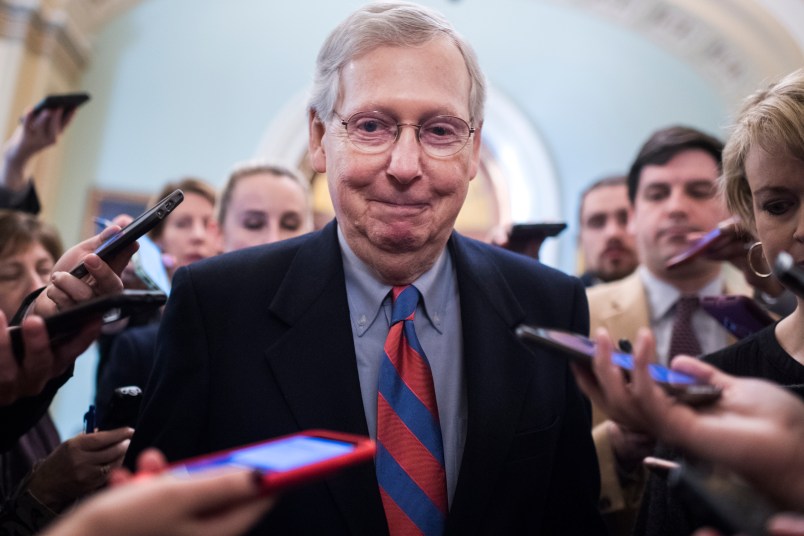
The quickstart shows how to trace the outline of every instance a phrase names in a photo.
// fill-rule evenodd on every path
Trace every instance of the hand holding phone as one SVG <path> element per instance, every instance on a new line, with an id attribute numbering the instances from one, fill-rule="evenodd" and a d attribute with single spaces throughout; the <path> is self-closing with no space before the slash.
<path id="1" fill-rule="evenodd" d="M 107 262 L 155 226 L 172 212 L 184 199 L 183 191 L 177 189 L 146 211 L 100 246 L 95 252 L 103 261 Z M 89 274 L 83 262 L 71 269 L 70 274 L 80 279 Z"/>
<path id="2" fill-rule="evenodd" d="M 735 216 L 719 223 L 717 227 L 691 243 L 687 249 L 669 259 L 666 264 L 666 268 L 671 269 L 687 263 L 704 253 L 711 251 L 735 238 L 736 226 L 739 221 Z"/>
<path id="3" fill-rule="evenodd" d="M 92 300 L 87 301 L 48 317 L 43 320 L 52 346 L 73 336 L 89 323 L 100 320 L 105 323 L 112 322 L 127 317 L 136 312 L 152 310 L 164 304 L 168 298 L 164 293 L 156 291 L 141 291 L 125 290 L 119 293 L 101 296 Z M 11 326 L 7 330 L 17 362 L 21 362 L 24 355 L 24 345 L 20 326 Z"/>
<path id="4" fill-rule="evenodd" d="M 273 493 L 306 483 L 322 479 L 344 468 L 373 460 L 375 452 L 375 443 L 366 437 L 322 430 L 311 430 L 237 448 L 185 460 L 172 465 L 169 470 L 177 474 L 190 474 L 219 467 L 238 467 L 255 469 L 261 473 L 261 483 L 265 493 Z"/>
<path id="5" fill-rule="evenodd" d="M 516 328 L 516 333 L 519 338 L 551 349 L 558 350 L 560 354 L 591 370 L 596 348 L 593 341 L 578 334 L 557 330 L 525 325 L 521 325 Z M 690 405 L 700 405 L 713 402 L 718 399 L 722 391 L 718 387 L 703 383 L 691 376 L 670 369 L 661 365 L 654 363 L 649 366 L 651 377 L 668 393 L 680 401 Z M 634 367 L 633 356 L 627 353 L 614 351 L 611 357 L 613 363 L 619 367 L 627 375 Z"/>

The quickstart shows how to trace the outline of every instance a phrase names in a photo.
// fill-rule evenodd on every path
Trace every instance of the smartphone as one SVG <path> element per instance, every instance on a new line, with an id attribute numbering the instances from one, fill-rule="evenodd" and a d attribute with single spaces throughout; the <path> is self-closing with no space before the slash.
<path id="1" fill-rule="evenodd" d="M 139 386 L 132 385 L 115 388 L 108 408 L 100 413 L 97 420 L 99 430 L 108 430 L 123 427 L 129 427 L 134 428 L 138 419 L 142 396 L 142 390 Z"/>
<path id="2" fill-rule="evenodd" d="M 689 248 L 669 259 L 666 264 L 666 268 L 673 268 L 681 265 L 693 259 L 703 252 L 714 245 L 720 237 L 724 234 L 724 230 L 719 226 L 692 243 Z"/>
<path id="3" fill-rule="evenodd" d="M 104 242 L 95 252 L 102 260 L 107 261 L 113 258 L 121 251 L 154 227 L 176 208 L 185 199 L 182 190 L 177 189 L 142 214 L 119 232 Z M 82 278 L 88 275 L 88 271 L 82 262 L 71 270 L 70 274 L 78 278 Z"/>
<path id="4" fill-rule="evenodd" d="M 56 109 L 61 108 L 68 112 L 87 102 L 90 98 L 90 94 L 83 92 L 78 93 L 58 94 L 48 95 L 43 99 L 33 108 L 32 113 L 35 115 L 47 109 Z"/>
<path id="5" fill-rule="evenodd" d="M 146 235 L 138 239 L 139 244 L 139 248 L 132 258 L 132 262 L 134 266 L 135 273 L 149 288 L 162 291 L 169 295 L 171 288 L 171 282 L 165 265 L 162 260 L 162 253 L 158 246 Z"/>
<path id="6" fill-rule="evenodd" d="M 105 323 L 112 322 L 127 317 L 136 312 L 150 311 L 164 304 L 168 298 L 164 293 L 156 291 L 125 290 L 120 293 L 102 296 L 79 304 L 44 319 L 51 344 L 57 343 L 61 340 L 71 337 L 89 322 L 100 319 Z M 22 336 L 21 326 L 12 326 L 7 329 L 11 340 L 12 348 L 18 361 L 22 361 L 24 354 L 24 344 Z"/>
<path id="7" fill-rule="evenodd" d="M 695 515 L 703 526 L 709 526 L 725 534 L 743 534 L 749 536 L 764 536 L 768 534 L 766 529 L 768 521 L 776 512 L 776 508 L 761 495 L 743 480 L 732 473 L 710 468 L 700 468 L 681 463 L 677 468 L 670 469 L 667 479 L 670 492 L 679 499 L 689 511 Z"/>
<path id="8" fill-rule="evenodd" d="M 549 348 L 558 350 L 574 361 L 584 366 L 591 368 L 595 352 L 595 344 L 592 340 L 577 334 L 564 331 L 524 325 L 516 327 L 516 334 L 520 339 L 536 343 Z M 653 379 L 672 396 L 678 400 L 692 406 L 704 405 L 713 402 L 719 398 L 721 391 L 719 387 L 704 383 L 692 376 L 672 370 L 659 364 L 654 363 L 649 365 L 649 371 Z M 633 355 L 617 351 L 612 351 L 612 362 L 621 368 L 626 374 L 633 369 Z"/>
<path id="9" fill-rule="evenodd" d="M 262 473 L 261 482 L 265 492 L 272 493 L 324 478 L 331 475 L 344 468 L 373 460 L 376 448 L 374 442 L 367 437 L 323 430 L 309 430 L 237 448 L 185 460 L 172 465 L 169 469 L 177 474 L 190 474 L 218 467 L 237 467 L 254 469 Z"/>
<path id="10" fill-rule="evenodd" d="M 546 238 L 557 236 L 567 227 L 567 223 L 544 223 L 514 224 L 508 236 L 508 242 L 506 248 L 511 251 L 532 256 L 538 259 L 538 253 L 543 242 Z"/>
<path id="11" fill-rule="evenodd" d="M 703 310 L 721 323 L 736 338 L 741 339 L 754 333 L 773 323 L 774 319 L 757 303 L 749 297 L 737 295 L 730 295 L 726 296 L 707 296 L 702 298 L 700 304 Z"/>

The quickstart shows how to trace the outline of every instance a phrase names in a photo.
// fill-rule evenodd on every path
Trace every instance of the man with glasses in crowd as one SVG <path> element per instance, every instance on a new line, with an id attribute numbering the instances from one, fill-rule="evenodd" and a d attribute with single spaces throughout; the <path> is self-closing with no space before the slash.
<path id="1" fill-rule="evenodd" d="M 268 533 L 329 534 L 599 534 L 604 530 L 596 507 L 598 479 L 587 407 L 563 358 L 525 347 L 515 336 L 514 328 L 524 322 L 586 333 L 589 315 L 581 282 L 525 258 L 460 236 L 452 228 L 478 167 L 485 84 L 473 51 L 440 14 L 410 3 L 370 3 L 355 12 L 332 32 L 319 54 L 309 114 L 309 153 L 314 170 L 326 174 L 337 218 L 322 230 L 299 238 L 226 255 L 178 270 L 159 336 L 156 368 L 145 393 L 144 410 L 129 452 L 130 461 L 145 447 L 154 445 L 174 460 L 312 428 L 322 428 L 371 436 L 377 440 L 376 461 L 285 495 L 258 530 Z"/>

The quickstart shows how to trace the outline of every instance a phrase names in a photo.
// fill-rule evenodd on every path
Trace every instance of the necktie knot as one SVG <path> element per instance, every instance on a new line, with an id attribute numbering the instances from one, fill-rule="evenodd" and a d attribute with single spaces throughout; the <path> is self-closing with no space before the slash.
<path id="1" fill-rule="evenodd" d="M 690 317 L 698 307 L 700 301 L 697 295 L 693 295 L 691 296 L 681 296 L 676 303 L 676 317 Z"/>
<path id="2" fill-rule="evenodd" d="M 391 294 L 393 303 L 392 308 L 391 326 L 404 320 L 413 320 L 415 312 L 420 296 L 418 289 L 411 285 L 393 287 Z"/>

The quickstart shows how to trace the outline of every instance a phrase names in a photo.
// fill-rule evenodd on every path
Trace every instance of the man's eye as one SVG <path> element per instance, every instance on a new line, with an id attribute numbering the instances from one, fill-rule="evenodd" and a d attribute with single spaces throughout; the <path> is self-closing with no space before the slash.
<path id="1" fill-rule="evenodd" d="M 658 201 L 668 197 L 669 193 L 669 189 L 665 188 L 647 188 L 643 194 L 643 198 L 649 201 Z"/>
<path id="2" fill-rule="evenodd" d="M 375 120 L 364 120 L 357 125 L 357 128 L 361 130 L 366 133 L 371 133 L 375 132 L 380 129 L 379 123 Z"/>
<path id="3" fill-rule="evenodd" d="M 716 186 L 712 183 L 706 182 L 708 183 L 699 183 L 691 185 L 687 190 L 688 195 L 696 199 L 708 199 L 714 196 L 716 192 Z"/>
<path id="4" fill-rule="evenodd" d="M 353 132 L 365 135 L 385 133 L 392 128 L 392 123 L 375 116 L 370 116 L 366 117 L 360 117 L 353 119 L 351 123 Z"/>
<path id="5" fill-rule="evenodd" d="M 587 221 L 587 227 L 594 229 L 600 229 L 604 227 L 606 222 L 606 215 L 600 214 L 602 215 L 597 215 L 590 217 Z"/>
<path id="6" fill-rule="evenodd" d="M 456 134 L 455 129 L 451 125 L 443 123 L 437 123 L 439 124 L 427 125 L 425 133 L 431 136 L 436 137 L 454 137 Z"/>

